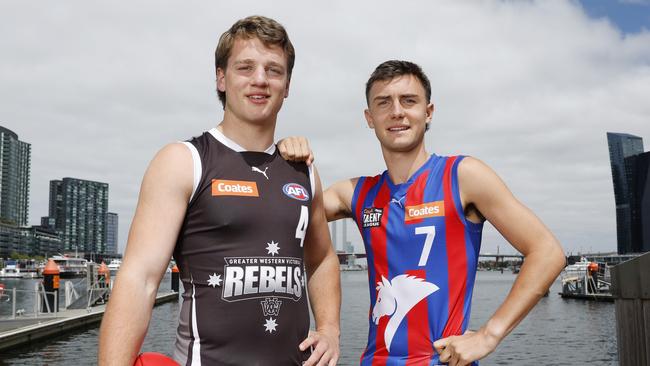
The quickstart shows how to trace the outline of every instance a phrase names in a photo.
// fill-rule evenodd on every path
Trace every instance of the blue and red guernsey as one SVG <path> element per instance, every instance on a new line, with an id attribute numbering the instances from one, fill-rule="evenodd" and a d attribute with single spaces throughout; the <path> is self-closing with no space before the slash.
<path id="1" fill-rule="evenodd" d="M 439 361 L 432 342 L 445 337 L 463 334 L 469 323 L 471 301 L 483 225 L 466 220 L 459 195 L 457 169 L 462 157 L 442 157 L 433 155 L 406 183 L 398 185 L 392 184 L 387 171 L 375 177 L 361 177 L 356 185 L 351 204 L 353 215 L 363 238 L 367 255 L 370 297 L 369 329 L 368 344 L 361 358 L 361 365 L 437 365 Z"/>

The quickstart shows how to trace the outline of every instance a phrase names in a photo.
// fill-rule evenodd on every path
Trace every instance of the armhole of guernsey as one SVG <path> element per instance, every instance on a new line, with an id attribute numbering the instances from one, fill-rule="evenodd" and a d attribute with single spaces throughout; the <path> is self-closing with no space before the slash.
<path id="1" fill-rule="evenodd" d="M 312 198 L 312 202 L 315 196 L 315 183 L 314 168 L 313 164 L 309 166 L 308 166 L 310 185 Z"/>
<path id="2" fill-rule="evenodd" d="M 475 223 L 467 219 L 465 216 L 460 195 L 460 186 L 458 176 L 458 168 L 460 164 L 465 157 L 462 155 L 458 155 L 452 166 L 451 170 L 450 179 L 451 177 L 452 194 L 454 202 L 454 206 L 456 209 L 458 216 L 465 227 L 472 231 L 480 231 L 483 225 L 482 223 Z"/>
<path id="3" fill-rule="evenodd" d="M 202 174 L 202 166 L 200 157 L 196 148 L 191 142 L 184 141 L 180 143 L 182 143 L 188 148 L 191 154 L 193 162 L 193 186 L 191 195 L 188 203 L 192 201 L 198 187 Z"/>

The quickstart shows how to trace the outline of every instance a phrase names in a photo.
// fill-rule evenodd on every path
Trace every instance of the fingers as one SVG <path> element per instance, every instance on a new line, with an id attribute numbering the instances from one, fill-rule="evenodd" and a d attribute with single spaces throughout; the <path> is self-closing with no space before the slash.
<path id="1" fill-rule="evenodd" d="M 299 348 L 301 351 L 305 351 L 308 347 L 312 346 L 316 341 L 315 333 L 314 333 L 310 331 L 308 336 L 304 341 L 300 343 Z"/>
<path id="2" fill-rule="evenodd" d="M 302 364 L 306 366 L 332 366 L 336 365 L 339 351 L 335 341 L 330 340 L 325 336 L 316 332 L 310 333 L 309 337 L 302 342 L 299 347 L 302 351 L 306 350 L 309 346 L 313 346 L 311 356 Z"/>
<path id="3" fill-rule="evenodd" d="M 446 338 L 440 339 L 434 342 L 433 345 L 435 349 L 438 354 L 442 354 L 442 353 L 449 343 L 450 341 L 450 337 Z"/>
<path id="4" fill-rule="evenodd" d="M 314 158 L 310 147 L 307 139 L 303 137 L 288 137 L 283 139 L 278 142 L 278 149 L 281 155 L 285 160 L 299 162 L 306 162 L 308 166 L 313 162 Z"/>

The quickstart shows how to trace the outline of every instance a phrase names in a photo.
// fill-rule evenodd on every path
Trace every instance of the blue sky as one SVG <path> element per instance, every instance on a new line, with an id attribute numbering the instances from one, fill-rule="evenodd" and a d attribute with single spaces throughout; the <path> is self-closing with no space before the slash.
<path id="1" fill-rule="evenodd" d="M 650 31 L 650 0 L 579 0 L 588 15 L 594 19 L 606 18 L 624 33 L 637 33 L 645 29 Z"/>

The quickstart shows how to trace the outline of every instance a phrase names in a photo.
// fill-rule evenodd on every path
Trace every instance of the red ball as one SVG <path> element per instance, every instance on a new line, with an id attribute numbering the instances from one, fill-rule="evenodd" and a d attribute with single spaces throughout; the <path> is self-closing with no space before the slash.
<path id="1" fill-rule="evenodd" d="M 154 352 L 146 352 L 140 354 L 136 359 L 133 366 L 181 366 L 171 358 L 163 354 Z"/>

